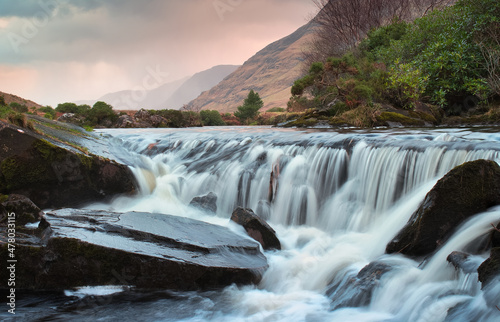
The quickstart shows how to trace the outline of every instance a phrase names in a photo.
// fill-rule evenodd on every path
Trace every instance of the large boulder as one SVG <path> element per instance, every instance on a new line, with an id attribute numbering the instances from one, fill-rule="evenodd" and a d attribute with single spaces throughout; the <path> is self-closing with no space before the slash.
<path id="1" fill-rule="evenodd" d="M 23 237 L 21 233 L 17 234 L 15 248 L 15 256 L 19 263 L 16 267 L 16 289 L 46 289 L 61 290 L 79 286 L 112 285 L 130 285 L 140 288 L 186 290 L 207 289 L 235 284 L 258 283 L 267 267 L 267 260 L 261 252 L 258 243 L 237 234 L 225 227 L 210 224 L 186 218 L 161 214 L 131 212 L 122 214 L 99 211 L 91 211 L 71 209 L 64 209 L 47 213 L 45 217 L 50 227 L 33 230 L 30 236 Z M 0 247 L 0 258 L 7 258 L 8 248 L 4 242 Z M 7 278 L 8 270 L 0 270 L 0 279 L 4 282 Z M 44 227 L 48 227 L 44 219 Z"/>
<path id="2" fill-rule="evenodd" d="M 134 176 L 128 167 L 105 158 L 88 153 L 86 154 L 70 146 L 56 145 L 50 142 L 39 135 L 0 122 L 0 193 L 7 194 L 20 194 L 26 196 L 41 208 L 51 208 L 73 206 L 77 206 L 90 202 L 109 198 L 117 194 L 130 193 L 134 192 L 136 186 Z"/>
<path id="3" fill-rule="evenodd" d="M 478 277 L 480 282 L 482 283 L 483 287 L 489 283 L 494 280 L 495 276 L 500 278 L 500 247 L 496 247 L 491 249 L 490 257 L 479 266 L 478 271 Z"/>
<path id="4" fill-rule="evenodd" d="M 387 253 L 394 253 L 398 252 L 406 255 L 419 256 L 428 254 L 432 252 L 445 241 L 454 230 L 469 217 L 484 211 L 493 206 L 500 204 L 500 166 L 494 161 L 479 160 L 465 163 L 453 169 L 436 183 L 432 190 L 426 195 L 425 199 L 406 225 L 388 245 L 386 249 Z"/>
<path id="5" fill-rule="evenodd" d="M 279 240 L 276 235 L 276 232 L 262 219 L 257 215 L 250 209 L 246 208 L 238 207 L 233 212 L 231 218 L 232 221 L 244 227 L 248 235 L 260 243 L 265 250 L 281 250 L 281 245 Z"/>
<path id="6" fill-rule="evenodd" d="M 207 195 L 195 197 L 191 200 L 190 205 L 191 206 L 201 209 L 208 212 L 215 213 L 217 212 L 217 196 L 215 193 L 211 192 L 207 194 Z"/>

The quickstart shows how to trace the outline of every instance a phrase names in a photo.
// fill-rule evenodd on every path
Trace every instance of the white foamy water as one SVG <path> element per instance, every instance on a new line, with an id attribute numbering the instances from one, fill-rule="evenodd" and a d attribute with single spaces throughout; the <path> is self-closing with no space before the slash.
<path id="1" fill-rule="evenodd" d="M 492 303 L 500 304 L 500 290 L 498 286 L 481 290 L 476 273 L 468 274 L 456 271 L 445 259 L 451 252 L 465 250 L 476 240 L 491 231 L 491 224 L 500 222 L 500 209 L 496 208 L 472 218 L 461 228 L 431 257 L 417 261 L 398 255 L 385 255 L 385 247 L 405 224 L 439 178 L 456 166 L 468 161 L 483 159 L 493 160 L 500 164 L 500 134 L 494 132 L 444 129 L 431 131 L 403 130 L 354 131 L 345 133 L 292 131 L 261 128 L 206 128 L 202 129 L 128 130 L 112 130 L 104 132 L 113 136 L 112 152 L 132 167 L 140 188 L 140 195 L 131 198 L 123 197 L 108 205 L 91 205 L 95 208 L 119 211 L 147 211 L 185 216 L 226 226 L 233 209 L 238 206 L 248 207 L 267 219 L 277 232 L 283 246 L 281 252 L 266 252 L 270 266 L 259 286 L 233 287 L 206 296 L 200 305 L 192 305 L 186 299 L 184 309 L 193 311 L 187 316 L 162 316 L 162 307 L 154 308 L 156 320 L 215 321 L 499 321 L 500 313 Z M 390 268 L 374 286 L 372 297 L 362 303 L 350 303 L 348 307 L 343 307 L 336 296 L 342 292 L 356 294 L 356 289 L 349 290 L 349 283 L 367 263 L 380 263 Z M 214 216 L 189 206 L 190 199 L 210 192 L 217 193 L 217 212 Z M 487 257 L 486 253 L 477 255 L 478 264 Z"/>

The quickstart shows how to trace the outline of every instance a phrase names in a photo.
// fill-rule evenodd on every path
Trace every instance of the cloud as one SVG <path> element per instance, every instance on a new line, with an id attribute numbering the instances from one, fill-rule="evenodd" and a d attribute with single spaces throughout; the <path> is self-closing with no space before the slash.
<path id="1" fill-rule="evenodd" d="M 64 77 L 65 73 L 79 80 L 77 84 L 83 84 L 87 81 L 94 94 L 91 99 L 109 92 L 112 86 L 106 84 L 132 84 L 143 77 L 146 66 L 160 66 L 169 73 L 174 80 L 220 64 L 240 64 L 268 44 L 289 34 L 305 23 L 315 6 L 308 0 L 147 0 L 143 1 L 129 0 L 91 0 L 81 1 L 59 0 L 41 0 L 48 9 L 44 9 L 38 0 L 11 1 L 0 0 L 0 64 L 11 66 L 29 66 L 45 74 L 49 65 L 55 76 L 51 77 L 51 82 L 57 88 L 57 79 L 66 86 L 68 77 Z M 114 73 L 98 73 L 94 75 L 104 81 L 95 82 L 91 76 L 75 72 L 74 63 L 94 71 L 93 67 L 102 64 L 116 68 Z M 53 104 L 55 99 L 63 99 L 63 94 L 48 90 L 45 94 L 40 93 L 40 100 L 46 100 Z M 66 96 L 81 96 L 83 85 L 65 89 Z M 230 9 L 221 14 L 214 5 L 217 1 L 230 5 Z M 118 82 L 113 74 L 118 75 L 126 81 Z M 99 91 L 95 83 L 103 84 Z M 85 90 L 85 95 L 92 95 L 91 91 Z M 26 95 L 20 90 L 18 95 Z"/>

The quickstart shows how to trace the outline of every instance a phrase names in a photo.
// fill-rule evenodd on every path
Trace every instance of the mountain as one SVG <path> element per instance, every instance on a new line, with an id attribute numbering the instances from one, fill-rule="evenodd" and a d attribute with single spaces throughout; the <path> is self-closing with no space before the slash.
<path id="1" fill-rule="evenodd" d="M 164 102 L 163 107 L 170 109 L 178 109 L 200 95 L 201 93 L 210 89 L 216 85 L 227 76 L 236 70 L 240 66 L 236 65 L 219 65 L 207 70 L 197 73 L 185 82 Z"/>
<path id="2" fill-rule="evenodd" d="M 290 90 L 295 80 L 302 76 L 302 52 L 313 36 L 314 24 L 308 23 L 290 35 L 269 45 L 257 53 L 231 74 L 210 90 L 203 93 L 197 98 L 189 103 L 186 108 L 190 110 L 217 110 L 221 112 L 233 112 L 241 105 L 251 89 L 259 93 L 265 104 L 263 110 L 275 107 L 285 107 L 291 95 Z"/>
<path id="3" fill-rule="evenodd" d="M 118 110 L 136 110 L 141 108 L 152 109 L 157 109 L 162 108 L 162 103 L 166 100 L 189 78 L 185 76 L 185 78 L 164 84 L 152 90 L 146 92 L 144 97 L 140 91 L 135 92 L 132 90 L 124 90 L 106 94 L 96 100 L 105 102 L 111 105 Z"/>
<path id="4" fill-rule="evenodd" d="M 131 90 L 124 90 L 106 94 L 96 100 L 77 101 L 76 104 L 87 104 L 92 106 L 96 101 L 103 101 L 111 105 L 117 110 L 136 110 L 141 108 L 150 109 L 178 109 L 198 96 L 204 91 L 210 89 L 239 67 L 234 65 L 219 65 L 198 73 L 190 77 L 186 77 L 160 86 L 147 92 L 145 96 L 141 97 L 141 92 L 135 92 Z"/>
<path id="5" fill-rule="evenodd" d="M 18 103 L 22 105 L 26 105 L 29 108 L 36 107 L 37 109 L 42 107 L 41 105 L 34 102 L 30 100 L 27 100 L 15 95 L 3 92 L 0 91 L 0 96 L 3 96 L 4 99 L 6 104 L 9 104 L 13 102 Z"/>

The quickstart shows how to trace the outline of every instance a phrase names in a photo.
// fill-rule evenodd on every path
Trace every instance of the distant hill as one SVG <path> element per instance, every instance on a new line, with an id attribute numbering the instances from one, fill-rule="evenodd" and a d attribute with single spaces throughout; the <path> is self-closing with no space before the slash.
<path id="1" fill-rule="evenodd" d="M 75 101 L 76 104 L 87 104 L 92 106 L 96 101 L 103 101 L 111 105 L 117 110 L 137 110 L 141 108 L 150 109 L 179 109 L 186 104 L 198 96 L 204 91 L 210 89 L 239 67 L 234 65 L 219 65 L 198 73 L 190 77 L 187 77 L 162 85 L 155 89 L 148 91 L 146 97 L 134 101 L 133 90 L 125 90 L 106 94 L 96 100 Z"/>
<path id="2" fill-rule="evenodd" d="M 257 53 L 231 74 L 210 90 L 203 93 L 187 105 L 187 109 L 197 111 L 202 110 L 217 110 L 221 112 L 233 112 L 241 105 L 251 89 L 259 93 L 265 104 L 263 110 L 275 107 L 285 107 L 291 95 L 290 90 L 293 82 L 302 75 L 302 52 L 312 38 L 314 26 L 312 23 L 308 23 L 290 35 L 269 45 Z"/>
<path id="3" fill-rule="evenodd" d="M 36 107 L 37 109 L 42 107 L 42 105 L 36 103 L 30 100 L 25 99 L 15 95 L 3 92 L 0 91 L 0 96 L 3 96 L 6 103 L 7 104 L 9 104 L 13 102 L 18 103 L 22 105 L 26 105 L 29 108 Z"/>
<path id="4" fill-rule="evenodd" d="M 97 101 L 103 101 L 111 105 L 118 110 L 137 110 L 141 108 L 152 109 L 156 109 L 161 108 L 162 103 L 172 95 L 185 81 L 189 79 L 188 77 L 164 84 L 152 90 L 148 91 L 146 97 L 137 97 L 137 94 L 130 90 L 125 90 L 106 94 L 96 100 L 93 103 Z M 133 99 L 138 98 L 140 99 Z"/>
<path id="5" fill-rule="evenodd" d="M 240 65 L 220 65 L 198 73 L 194 75 L 182 84 L 163 104 L 162 108 L 175 109 L 179 109 L 197 97 L 203 92 L 210 89 L 216 85 L 226 77 L 236 70 Z"/>

